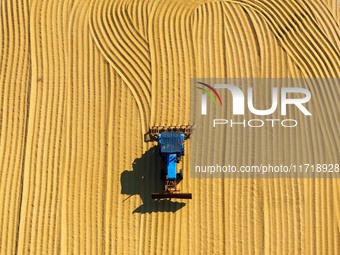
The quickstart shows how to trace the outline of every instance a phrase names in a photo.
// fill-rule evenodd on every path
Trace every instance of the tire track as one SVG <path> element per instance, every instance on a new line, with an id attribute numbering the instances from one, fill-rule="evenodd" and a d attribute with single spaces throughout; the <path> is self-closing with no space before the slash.
<path id="1" fill-rule="evenodd" d="M 180 1 L 163 1 L 151 6 L 149 17 L 149 35 L 158 35 L 149 38 L 150 42 L 151 62 L 152 83 L 151 121 L 152 125 L 179 125 L 189 123 L 189 117 L 188 113 L 184 114 L 176 109 L 188 109 L 190 101 L 184 99 L 189 98 L 190 88 L 190 75 L 192 72 L 192 62 L 193 50 L 190 44 L 191 37 L 189 28 L 191 12 L 195 9 L 196 5 L 182 7 Z M 180 36 L 189 40 L 186 44 L 184 40 L 177 40 Z M 174 89 L 167 89 L 172 85 Z M 180 60 L 177 64 L 176 60 Z"/>
<path id="2" fill-rule="evenodd" d="M 29 23 L 32 24 L 30 33 L 32 40 L 32 82 L 30 104 L 30 119 L 28 125 L 28 140 L 26 146 L 27 153 L 24 166 L 23 199 L 22 207 L 20 212 L 22 220 L 20 226 L 20 231 L 18 237 L 18 253 L 24 254 L 30 251 L 34 253 L 38 253 L 57 252 L 60 239 L 60 227 L 57 222 L 60 222 L 60 213 L 59 208 L 60 198 L 59 187 L 61 178 L 60 169 L 62 127 L 63 123 L 61 112 L 63 112 L 64 88 L 65 84 L 63 64 L 63 55 L 52 43 L 53 40 L 61 39 L 60 28 L 51 25 L 51 20 L 43 15 L 59 16 L 62 9 L 60 5 L 46 4 L 46 2 L 32 2 L 30 6 L 33 14 Z M 41 25 L 42 20 L 50 27 L 53 32 L 54 36 L 50 36 L 48 32 Z M 55 76 L 55 71 L 60 74 L 57 79 Z M 53 69 L 49 63 L 53 63 Z M 41 20 L 37 20 L 38 16 Z"/>
<path id="3" fill-rule="evenodd" d="M 27 4 L 23 1 L 14 2 L 10 1 L 2 1 L 0 9 L 0 32 L 1 38 L 0 61 L 0 89 L 1 93 L 0 104 L 0 174 L 1 178 L 0 185 L 0 197 L 2 201 L 0 208 L 1 219 L 0 224 L 0 253 L 7 254 L 15 253 L 17 250 L 17 238 L 19 231 L 19 225 L 21 221 L 20 211 L 22 200 L 23 165 L 25 162 L 25 149 L 27 138 L 27 131 L 29 99 L 31 76 L 30 72 L 31 68 L 29 47 L 30 41 L 28 31 L 29 24 L 28 19 L 28 14 L 29 10 Z"/>
<path id="4" fill-rule="evenodd" d="M 108 65 L 92 39 L 89 28 L 91 2 L 78 1 L 72 7 L 70 17 L 70 25 L 68 31 L 69 36 L 68 45 L 70 55 L 68 59 L 68 83 L 66 120 L 65 153 L 65 168 L 62 206 L 63 210 L 62 223 L 65 227 L 62 231 L 62 241 L 61 250 L 62 254 L 74 253 L 79 254 L 102 254 L 105 250 L 105 227 L 104 220 L 106 207 L 105 198 L 107 183 L 105 179 L 107 175 L 106 163 L 108 154 L 106 137 L 108 137 L 106 104 L 110 99 L 108 95 Z"/>
<path id="5" fill-rule="evenodd" d="M 135 129 L 129 128 L 134 117 L 139 115 L 138 107 L 134 102 L 132 93 L 117 73 L 110 67 L 110 86 L 112 86 L 112 92 L 110 100 L 109 136 L 108 153 L 108 167 L 107 190 L 105 218 L 105 222 L 108 223 L 105 229 L 107 235 L 105 241 L 107 254 L 114 253 L 120 255 L 123 251 L 129 253 L 136 253 L 138 250 L 138 238 L 140 229 L 137 228 L 141 223 L 141 217 L 131 217 L 131 212 L 140 205 L 138 196 L 128 197 L 128 195 L 118 195 L 116 194 L 129 193 L 125 190 L 131 190 L 133 195 L 138 187 L 135 179 L 131 179 L 123 183 L 122 170 L 131 168 L 131 162 L 142 154 L 142 138 L 137 131 L 139 137 L 135 138 L 136 134 L 136 130 L 141 130 L 139 119 L 134 122 L 138 124 Z M 131 239 L 136 240 L 127 247 L 126 244 Z M 125 118 L 121 118 L 122 114 L 129 117 Z M 136 234 L 131 237 L 131 232 Z M 116 148 L 122 148 L 119 152 Z M 130 169 L 136 171 L 142 169 Z M 133 112 L 128 116 L 128 112 Z M 133 151 L 129 148 L 135 148 Z"/>

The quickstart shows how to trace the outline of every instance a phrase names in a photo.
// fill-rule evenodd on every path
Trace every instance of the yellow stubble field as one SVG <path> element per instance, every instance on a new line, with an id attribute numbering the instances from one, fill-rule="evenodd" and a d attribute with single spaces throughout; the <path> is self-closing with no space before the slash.
<path id="1" fill-rule="evenodd" d="M 287 78 L 310 77 L 340 77 L 340 5 L 337 0 L 311 1 L 228 0 L 224 1 L 147 0 L 63 0 L 57 1 L 35 0 L 2 0 L 0 9 L 0 254 L 267 254 L 340 254 L 340 184 L 338 179 L 191 179 L 187 170 L 180 185 L 182 190 L 193 193 L 193 199 L 187 202 L 177 200 L 154 202 L 149 194 L 163 188 L 157 176 L 160 165 L 157 155 L 156 143 L 144 143 L 144 135 L 151 125 L 178 125 L 190 123 L 190 77 L 282 77 Z M 325 112 L 320 112 L 326 122 L 310 131 L 299 127 L 292 137 L 278 137 L 272 145 L 282 143 L 289 148 L 284 152 L 295 157 L 313 154 L 316 160 L 327 157 L 335 163 L 340 161 L 339 120 L 331 117 L 339 115 L 340 87 L 333 91 L 316 87 L 325 94 L 317 100 L 332 101 Z M 259 132 L 255 137 L 236 132 L 244 143 L 241 147 L 235 143 L 237 161 L 250 162 L 258 154 L 264 159 L 273 155 L 273 147 L 266 145 L 265 134 Z M 190 144 L 188 139 L 183 164 L 184 170 L 189 168 Z M 263 152 L 256 151 L 256 144 L 262 144 Z"/>

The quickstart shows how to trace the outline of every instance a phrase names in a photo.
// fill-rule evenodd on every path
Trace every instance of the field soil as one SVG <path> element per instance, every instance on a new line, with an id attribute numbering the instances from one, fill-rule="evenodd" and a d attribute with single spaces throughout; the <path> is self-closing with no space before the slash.
<path id="1" fill-rule="evenodd" d="M 182 165 L 184 177 L 179 185 L 181 190 L 194 194 L 191 201 L 176 200 L 155 202 L 150 197 L 151 192 L 161 191 L 160 170 L 163 166 L 155 142 L 144 142 L 144 135 L 153 125 L 181 125 L 190 123 L 190 79 L 196 77 L 277 78 L 340 77 L 340 5 L 338 0 L 308 1 L 230 0 L 218 1 L 156 0 L 57 0 L 2 0 L 0 7 L 0 254 L 245 254 L 319 254 L 340 255 L 340 179 L 210 179 L 190 178 L 190 140 L 186 141 Z M 323 84 L 309 88 L 313 94 L 313 100 L 326 106 L 313 110 L 313 116 L 320 120 L 316 126 L 300 125 L 293 131 L 277 137 L 268 136 L 264 131 L 235 131 L 227 149 L 237 162 L 250 165 L 255 161 L 283 155 L 292 159 L 311 159 L 320 163 L 340 163 L 340 86 L 331 88 Z M 202 158 L 214 152 L 201 148 Z M 266 107 L 261 101 L 258 106 Z"/>

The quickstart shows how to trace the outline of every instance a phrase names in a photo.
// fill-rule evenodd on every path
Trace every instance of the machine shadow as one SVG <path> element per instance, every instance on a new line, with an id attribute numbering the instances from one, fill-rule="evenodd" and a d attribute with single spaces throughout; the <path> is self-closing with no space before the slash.
<path id="1" fill-rule="evenodd" d="M 133 163 L 133 171 L 124 170 L 121 175 L 121 193 L 132 196 L 133 195 L 139 195 L 142 201 L 142 205 L 135 209 L 132 213 L 140 213 L 165 212 L 175 212 L 183 207 L 186 203 L 167 200 L 154 201 L 151 197 L 151 192 L 162 192 L 164 189 L 165 181 L 161 180 L 161 169 L 165 167 L 162 162 L 158 152 L 159 148 L 158 146 L 154 146 L 143 154 L 141 158 L 137 158 Z M 124 203 L 129 197 L 122 202 Z"/>

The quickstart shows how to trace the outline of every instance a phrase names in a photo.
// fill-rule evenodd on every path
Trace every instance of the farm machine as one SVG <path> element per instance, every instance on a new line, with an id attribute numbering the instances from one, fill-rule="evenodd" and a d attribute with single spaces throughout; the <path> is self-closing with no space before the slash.
<path id="1" fill-rule="evenodd" d="M 150 128 L 150 135 L 157 139 L 159 148 L 159 154 L 163 161 L 165 165 L 165 169 L 161 169 L 161 177 L 165 182 L 165 187 L 163 192 L 151 194 L 152 199 L 169 199 L 173 198 L 184 199 L 192 199 L 192 193 L 181 193 L 177 186 L 177 185 L 183 178 L 183 170 L 178 171 L 178 165 L 181 161 L 184 154 L 184 143 L 185 139 L 190 137 L 190 128 L 189 124 L 184 126 L 177 126 L 171 127 L 157 126 Z"/>

